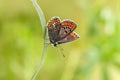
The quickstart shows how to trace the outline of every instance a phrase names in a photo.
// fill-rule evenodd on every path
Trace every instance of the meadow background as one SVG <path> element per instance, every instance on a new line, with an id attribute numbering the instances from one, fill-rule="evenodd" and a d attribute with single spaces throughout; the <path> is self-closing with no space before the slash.
<path id="1" fill-rule="evenodd" d="M 49 21 L 50 18 L 54 16 L 58 16 L 62 19 L 71 19 L 75 21 L 78 25 L 75 31 L 80 35 L 80 39 L 69 43 L 63 44 L 57 47 L 57 48 L 50 45 L 48 46 L 46 59 L 43 67 L 36 79 L 37 80 L 120 80 L 120 0 L 37 0 L 42 9 L 46 18 L 46 21 Z M 41 25 L 38 15 L 32 4 L 31 0 L 0 0 L 0 80 L 30 80 L 36 69 L 39 64 L 41 58 L 43 46 L 43 37 Z M 64 58 L 61 53 L 64 53 L 66 57 Z M 63 48 L 63 51 L 60 49 Z"/>

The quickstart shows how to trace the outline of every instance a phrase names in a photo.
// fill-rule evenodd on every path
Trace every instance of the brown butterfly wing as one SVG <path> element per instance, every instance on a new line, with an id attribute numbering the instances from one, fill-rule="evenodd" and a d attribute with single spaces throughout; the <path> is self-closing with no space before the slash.
<path id="1" fill-rule="evenodd" d="M 77 39 L 81 37 L 75 32 L 73 32 L 71 33 L 63 39 L 59 41 L 58 40 L 58 44 L 60 44 L 72 41 Z"/>
<path id="2" fill-rule="evenodd" d="M 62 40 L 63 39 L 67 36 L 74 31 L 77 26 L 76 23 L 70 20 L 64 20 L 66 21 L 62 21 L 60 24 L 60 32 L 59 30 L 58 40 Z"/>
<path id="3" fill-rule="evenodd" d="M 60 28 L 60 18 L 58 17 L 53 17 L 49 22 L 47 28 L 48 26 L 48 33 L 51 44 L 52 43 L 56 42 L 59 34 Z"/>

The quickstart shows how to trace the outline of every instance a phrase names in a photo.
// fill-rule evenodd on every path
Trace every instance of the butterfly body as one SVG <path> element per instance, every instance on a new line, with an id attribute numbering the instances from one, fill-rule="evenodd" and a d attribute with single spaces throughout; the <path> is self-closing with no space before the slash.
<path id="1" fill-rule="evenodd" d="M 52 45 L 53 43 L 54 46 L 58 46 L 56 45 L 68 42 L 75 40 L 79 38 L 79 35 L 76 33 L 74 31 L 77 26 L 76 23 L 70 20 L 67 20 L 61 21 L 59 17 L 53 17 L 49 22 L 47 26 L 48 27 L 48 31 L 49 39 Z"/>

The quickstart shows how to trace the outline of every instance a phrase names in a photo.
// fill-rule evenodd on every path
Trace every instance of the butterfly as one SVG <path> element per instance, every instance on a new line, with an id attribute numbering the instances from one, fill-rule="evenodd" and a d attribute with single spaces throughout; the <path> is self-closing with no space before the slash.
<path id="1" fill-rule="evenodd" d="M 59 17 L 55 17 L 51 18 L 52 19 L 48 22 L 47 26 L 48 30 L 48 34 L 50 42 L 52 45 L 57 46 L 59 44 L 66 43 L 77 39 L 81 37 L 75 32 L 73 31 L 76 29 L 77 25 L 74 21 L 70 20 L 65 20 L 61 21 Z"/>

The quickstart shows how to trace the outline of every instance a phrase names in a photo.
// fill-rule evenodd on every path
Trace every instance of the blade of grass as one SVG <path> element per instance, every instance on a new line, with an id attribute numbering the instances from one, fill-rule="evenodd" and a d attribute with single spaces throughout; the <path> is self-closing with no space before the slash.
<path id="1" fill-rule="evenodd" d="M 36 0 L 32 0 L 33 5 L 35 8 L 39 16 L 40 22 L 42 26 L 42 30 L 45 35 L 45 29 L 46 31 L 45 27 L 46 29 L 46 21 L 42 10 L 38 4 Z"/>
<path id="2" fill-rule="evenodd" d="M 47 34 L 46 21 L 42 10 L 38 4 L 36 0 L 32 0 L 33 5 L 35 8 L 39 16 L 40 21 L 42 26 L 42 28 L 44 39 L 44 45 L 42 55 L 42 57 L 38 67 L 34 74 L 32 78 L 32 80 L 36 80 L 35 79 L 42 67 L 43 66 L 46 55 L 47 49 L 47 44 L 46 43 L 48 34 L 47 36 Z"/>

